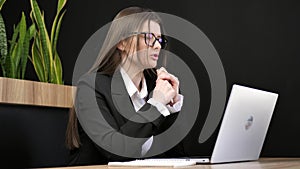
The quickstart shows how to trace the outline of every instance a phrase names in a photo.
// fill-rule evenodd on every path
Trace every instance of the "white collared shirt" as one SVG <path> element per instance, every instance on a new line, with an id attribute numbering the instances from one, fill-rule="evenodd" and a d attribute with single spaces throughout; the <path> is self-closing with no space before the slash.
<path id="1" fill-rule="evenodd" d="M 147 87 L 145 78 L 142 79 L 142 86 L 141 91 L 138 91 L 138 90 L 132 81 L 129 76 L 122 67 L 120 70 L 125 86 L 128 93 L 130 97 L 136 112 L 146 103 L 144 98 L 148 95 Z"/>
<path id="2" fill-rule="evenodd" d="M 138 90 L 125 70 L 121 67 L 120 70 L 126 89 L 130 97 L 136 112 L 140 110 L 140 108 L 144 106 L 146 103 L 145 99 L 148 95 L 148 92 L 145 78 L 142 79 L 142 84 L 141 91 L 138 91 Z M 183 96 L 179 94 L 179 101 L 174 104 L 173 105 L 173 106 L 168 105 L 166 106 L 152 98 L 151 98 L 146 102 L 156 107 L 160 113 L 164 116 L 166 116 L 170 115 L 170 112 L 173 113 L 180 111 L 182 106 L 183 100 Z M 143 157 L 149 150 L 152 145 L 153 141 L 153 136 L 151 136 L 142 146 L 142 151 L 141 153 Z"/>

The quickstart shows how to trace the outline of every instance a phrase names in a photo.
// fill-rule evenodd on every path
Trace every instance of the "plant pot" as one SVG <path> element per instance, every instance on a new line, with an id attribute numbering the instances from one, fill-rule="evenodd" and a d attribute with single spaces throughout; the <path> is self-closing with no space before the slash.
<path id="1" fill-rule="evenodd" d="M 46 83 L 33 81 L 8 78 L 0 77 L 0 103 L 12 104 L 16 104 L 36 106 L 45 106 L 54 107 L 67 108 L 71 108 L 73 104 L 73 92 L 75 92 L 75 87 L 71 86 Z"/>
<path id="2" fill-rule="evenodd" d="M 70 86 L 53 84 L 24 80 L 0 77 L 0 131 L 1 135 L 0 144 L 0 150 L 6 156 L 0 160 L 3 167 L 8 166 L 8 168 L 32 168 L 49 167 L 66 166 L 69 152 L 65 146 L 65 134 L 68 120 L 69 108 L 73 106 L 73 101 L 72 97 L 75 87 Z"/>

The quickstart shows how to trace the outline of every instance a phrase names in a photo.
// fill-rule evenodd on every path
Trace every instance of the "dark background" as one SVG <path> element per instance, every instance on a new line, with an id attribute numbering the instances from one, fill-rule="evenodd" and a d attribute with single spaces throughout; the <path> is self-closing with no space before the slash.
<path id="1" fill-rule="evenodd" d="M 300 156 L 300 127 L 299 123 L 300 115 L 299 101 L 300 91 L 300 54 L 299 50 L 300 20 L 300 1 L 294 0 L 283 1 L 279 0 L 254 0 L 250 1 L 242 0 L 196 0 L 192 1 L 176 0 L 111 0 L 107 1 L 91 0 L 69 0 L 66 6 L 67 12 L 63 20 L 58 45 L 58 49 L 63 65 L 65 84 L 71 85 L 73 69 L 80 50 L 91 35 L 104 25 L 112 20 L 116 13 L 127 6 L 138 6 L 150 8 L 156 11 L 172 14 L 183 18 L 194 24 L 206 34 L 219 54 L 225 70 L 227 80 L 228 92 L 233 82 L 279 93 L 279 98 L 262 152 L 262 156 Z M 208 78 L 205 69 L 200 61 L 187 61 L 195 55 L 189 48 L 175 40 L 170 49 L 189 64 L 198 82 L 202 101 L 199 109 L 203 115 L 199 116 L 197 122 L 186 140 L 198 137 L 209 107 L 210 99 Z M 6 23 L 6 27 L 9 39 L 11 39 L 12 25 L 19 21 L 23 9 L 29 18 L 30 7 L 29 1 L 7 0 L 1 12 Z M 39 0 L 40 7 L 45 11 L 45 19 L 48 26 L 52 23 L 56 10 L 56 1 L 47 1 Z M 205 155 L 211 148 L 214 137 L 203 145 L 188 144 L 193 146 L 187 147 L 191 154 L 196 154 L 191 150 L 200 149 Z M 29 62 L 26 78 L 36 80 L 36 76 L 33 72 L 32 66 Z"/>

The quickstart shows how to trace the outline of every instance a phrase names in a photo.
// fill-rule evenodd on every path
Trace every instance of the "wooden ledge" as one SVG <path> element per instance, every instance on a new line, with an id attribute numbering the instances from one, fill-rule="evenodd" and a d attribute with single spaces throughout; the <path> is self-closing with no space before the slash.
<path id="1" fill-rule="evenodd" d="M 60 85 L 33 81 L 16 79 L 0 77 L 0 103 L 11 104 L 31 105 L 34 106 L 47 106 L 51 107 L 70 108 L 73 106 L 73 94 L 76 90 L 76 87 L 64 85 Z"/>

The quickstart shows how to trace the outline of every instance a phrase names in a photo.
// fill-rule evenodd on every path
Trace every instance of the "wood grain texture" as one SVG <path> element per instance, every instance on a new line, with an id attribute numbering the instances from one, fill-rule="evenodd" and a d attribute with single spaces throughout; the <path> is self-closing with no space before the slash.
<path id="1" fill-rule="evenodd" d="M 60 85 L 40 82 L 25 80 L 16 79 L 0 77 L 0 103 L 11 104 L 31 105 L 34 106 L 47 106 L 51 107 L 70 108 L 73 106 L 73 94 L 76 90 L 76 87 L 64 85 Z"/>

